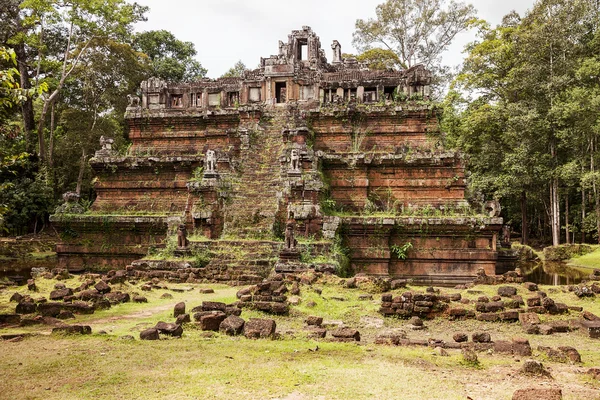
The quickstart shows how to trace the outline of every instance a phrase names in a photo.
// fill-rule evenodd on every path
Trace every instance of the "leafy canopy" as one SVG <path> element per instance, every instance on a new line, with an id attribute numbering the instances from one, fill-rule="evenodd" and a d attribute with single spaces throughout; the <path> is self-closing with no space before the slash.
<path id="1" fill-rule="evenodd" d="M 154 31 L 148 31 L 136 34 L 133 40 L 133 45 L 135 49 L 144 53 L 149 57 L 151 71 L 153 75 L 169 81 L 192 81 L 197 80 L 205 76 L 207 71 L 194 57 L 197 53 L 193 43 L 179 40 L 170 32 L 165 30 L 156 30 Z"/>

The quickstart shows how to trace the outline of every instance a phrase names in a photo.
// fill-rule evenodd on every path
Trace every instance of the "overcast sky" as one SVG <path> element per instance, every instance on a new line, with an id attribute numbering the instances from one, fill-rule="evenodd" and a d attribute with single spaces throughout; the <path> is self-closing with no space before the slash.
<path id="1" fill-rule="evenodd" d="M 219 77 L 240 59 L 250 68 L 256 68 L 261 57 L 267 57 L 278 52 L 278 40 L 287 41 L 287 35 L 293 30 L 301 29 L 303 25 L 309 25 L 319 36 L 328 60 L 331 60 L 331 42 L 337 39 L 342 46 L 342 52 L 357 53 L 352 46 L 352 35 L 356 19 L 367 19 L 375 16 L 375 7 L 384 0 L 135 0 L 139 3 L 150 7 L 147 22 L 138 24 L 137 31 L 165 29 L 173 33 L 178 39 L 193 42 L 198 53 L 197 58 L 208 71 L 208 76 L 214 78 Z M 496 26 L 504 15 L 514 10 L 522 14 L 533 6 L 534 0 L 472 0 L 481 18 Z M 474 32 L 461 34 L 444 57 L 444 64 L 453 65 L 461 64 L 463 46 L 475 38 Z"/>

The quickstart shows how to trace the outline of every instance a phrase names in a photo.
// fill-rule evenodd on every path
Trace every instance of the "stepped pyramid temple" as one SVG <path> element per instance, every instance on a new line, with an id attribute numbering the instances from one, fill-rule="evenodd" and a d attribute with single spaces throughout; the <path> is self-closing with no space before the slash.
<path id="1" fill-rule="evenodd" d="M 60 265 L 71 270 L 126 268 L 133 273 L 164 276 L 177 281 L 195 280 L 246 283 L 260 281 L 274 269 L 284 272 L 313 269 L 412 279 L 424 283 L 462 283 L 472 280 L 481 269 L 491 276 L 501 269 L 499 236 L 502 224 L 497 203 L 489 201 L 485 209 L 473 209 L 465 200 L 465 171 L 459 154 L 441 148 L 436 106 L 429 100 L 431 76 L 421 65 L 400 71 L 371 70 L 354 59 L 343 59 L 339 42 L 332 43 L 333 58 L 328 62 L 318 36 L 308 27 L 292 32 L 285 43 L 280 41 L 278 55 L 260 59 L 260 67 L 239 77 L 205 79 L 190 83 L 171 83 L 153 77 L 141 83 L 141 97 L 131 96 L 126 113 L 131 146 L 124 155 L 113 152 L 109 138 L 102 138 L 102 147 L 91 160 L 97 197 L 90 210 L 83 213 L 70 195 L 51 220 L 62 236 L 57 249 Z"/>

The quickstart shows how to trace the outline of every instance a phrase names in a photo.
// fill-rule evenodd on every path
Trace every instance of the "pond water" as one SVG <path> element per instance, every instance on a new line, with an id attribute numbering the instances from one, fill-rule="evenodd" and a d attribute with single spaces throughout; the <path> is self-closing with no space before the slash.
<path id="1" fill-rule="evenodd" d="M 56 267 L 56 257 L 48 257 L 41 259 L 0 259 L 0 281 L 7 278 L 20 277 L 25 281 L 31 277 L 31 272 L 32 268 L 45 268 L 50 270 Z"/>
<path id="2" fill-rule="evenodd" d="M 591 273 L 591 271 L 570 266 L 563 262 L 540 261 L 524 264 L 521 268 L 522 273 L 525 277 L 525 281 L 533 282 L 538 284 L 551 285 L 571 285 L 580 283 L 582 280 L 587 278 Z"/>

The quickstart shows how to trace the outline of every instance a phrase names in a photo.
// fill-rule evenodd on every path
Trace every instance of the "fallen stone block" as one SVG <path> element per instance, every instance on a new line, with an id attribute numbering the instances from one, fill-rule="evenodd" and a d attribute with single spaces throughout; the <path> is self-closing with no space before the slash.
<path id="1" fill-rule="evenodd" d="M 527 375 L 550 376 L 549 372 L 544 368 L 542 363 L 536 360 L 528 359 L 523 364 L 520 370 L 520 372 Z"/>
<path id="2" fill-rule="evenodd" d="M 219 327 L 219 331 L 220 331 L 228 335 L 233 336 L 239 335 L 244 331 L 245 320 L 237 316 L 232 315 L 227 317 L 220 323 Z"/>
<path id="3" fill-rule="evenodd" d="M 514 392 L 512 400 L 562 400 L 562 390 L 558 388 L 526 388 L 524 389 L 520 389 Z"/>
<path id="4" fill-rule="evenodd" d="M 179 325 L 172 323 L 168 323 L 161 321 L 160 321 L 153 327 L 159 331 L 159 333 L 175 337 L 181 337 L 183 332 L 183 328 Z"/>
<path id="5" fill-rule="evenodd" d="M 330 332 L 334 339 L 335 339 L 343 341 L 360 341 L 360 334 L 358 330 L 350 328 L 344 327 L 346 328 L 339 328 Z"/>
<path id="6" fill-rule="evenodd" d="M 308 316 L 305 321 L 307 325 L 320 326 L 323 322 L 323 318 L 318 316 Z"/>
<path id="7" fill-rule="evenodd" d="M 18 314 L 0 314 L 0 325 L 19 324 L 21 320 L 21 316 Z"/>
<path id="8" fill-rule="evenodd" d="M 185 314 L 186 306 L 184 302 L 178 302 L 174 307 L 174 311 L 173 315 L 175 319 L 176 318 L 180 315 Z"/>
<path id="9" fill-rule="evenodd" d="M 92 331 L 90 326 L 84 325 L 65 325 L 63 326 L 59 326 L 52 329 L 52 333 L 55 334 L 91 334 Z"/>
<path id="10" fill-rule="evenodd" d="M 154 328 L 150 328 L 140 332 L 140 339 L 143 340 L 159 340 L 159 333 L 158 329 Z"/>
<path id="11" fill-rule="evenodd" d="M 583 327 L 587 332 L 590 338 L 594 338 L 596 339 L 600 338 L 600 320 L 597 320 L 593 321 L 583 321 L 582 324 Z"/>
<path id="12" fill-rule="evenodd" d="M 62 300 L 64 297 L 73 295 L 73 291 L 69 288 L 64 288 L 66 289 L 55 290 L 50 293 L 49 298 L 52 301 Z"/>
<path id="13" fill-rule="evenodd" d="M 252 339 L 273 337 L 275 333 L 276 329 L 276 322 L 271 319 L 264 319 L 252 318 L 246 322 L 244 326 L 244 335 L 248 338 L 252 338 Z"/>
<path id="14" fill-rule="evenodd" d="M 477 333 L 473 333 L 472 336 L 472 341 L 478 343 L 490 343 L 491 341 L 491 337 L 489 333 L 485 332 L 481 332 Z"/>
<path id="15" fill-rule="evenodd" d="M 509 297 L 513 296 L 517 294 L 517 288 L 510 286 L 502 286 L 498 288 L 497 292 L 499 296 L 504 297 Z"/>
<path id="16" fill-rule="evenodd" d="M 35 313 L 38 306 L 35 303 L 26 301 L 22 301 L 17 304 L 17 305 L 15 309 L 15 313 L 18 314 L 30 314 Z"/>
<path id="17" fill-rule="evenodd" d="M 199 320 L 199 325 L 202 331 L 219 331 L 220 325 L 227 317 L 224 312 L 217 311 L 213 311 L 205 315 L 202 315 Z"/>
<path id="18" fill-rule="evenodd" d="M 94 287 L 99 293 L 104 294 L 108 293 L 111 291 L 111 287 L 105 282 L 103 281 L 99 281 Z"/>
<path id="19" fill-rule="evenodd" d="M 463 343 L 468 341 L 468 335 L 464 333 L 455 333 L 453 336 L 453 340 L 458 343 Z"/>

